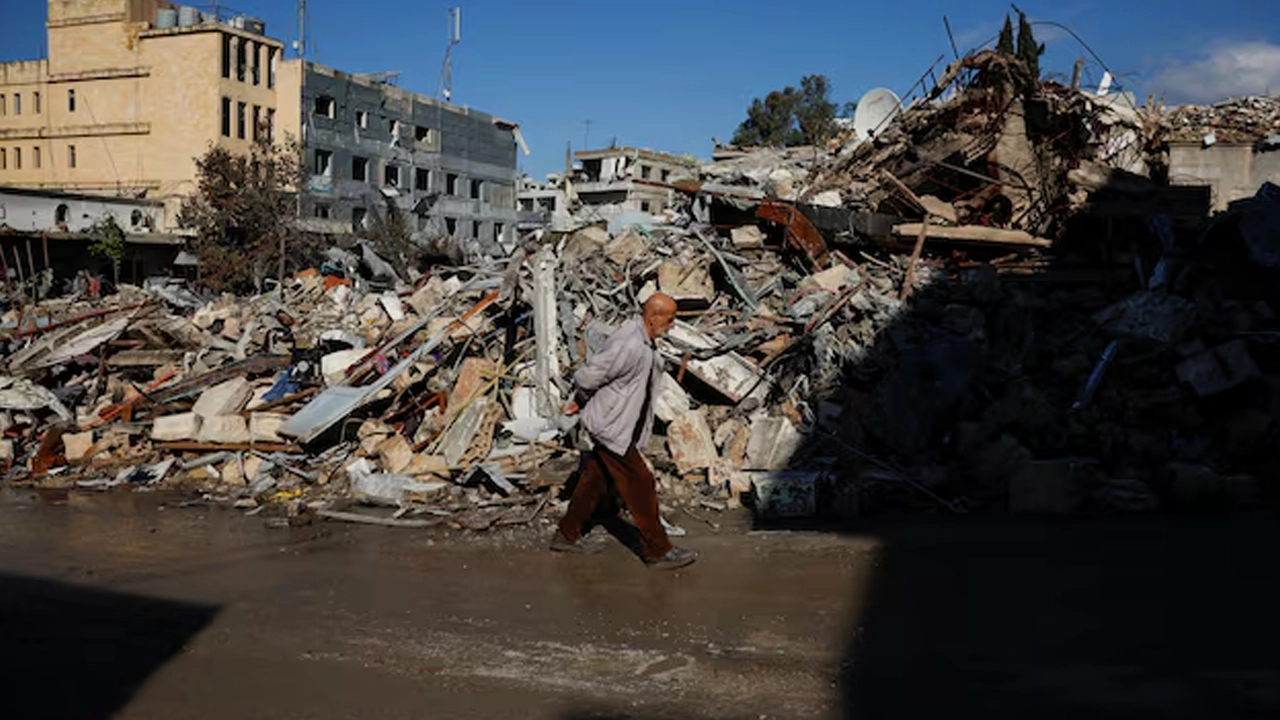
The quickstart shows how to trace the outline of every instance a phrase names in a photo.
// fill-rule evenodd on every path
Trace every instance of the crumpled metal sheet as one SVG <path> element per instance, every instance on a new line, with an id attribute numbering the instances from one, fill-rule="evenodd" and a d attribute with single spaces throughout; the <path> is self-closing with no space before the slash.
<path id="1" fill-rule="evenodd" d="M 65 421 L 72 421 L 75 417 L 57 398 L 51 391 L 26 379 L 0 376 L 0 408 L 12 410 L 29 411 L 49 408 Z"/>
<path id="2" fill-rule="evenodd" d="M 37 363 L 36 367 L 48 367 L 66 362 L 76 357 L 91 353 L 100 346 L 113 339 L 125 330 L 132 319 L 132 314 L 85 331 L 63 344 L 59 344 L 52 352 Z"/>

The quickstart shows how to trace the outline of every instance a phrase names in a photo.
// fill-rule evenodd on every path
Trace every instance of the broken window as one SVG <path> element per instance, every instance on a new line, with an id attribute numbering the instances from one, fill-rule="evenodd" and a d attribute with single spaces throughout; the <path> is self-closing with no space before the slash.
<path id="1" fill-rule="evenodd" d="M 484 182 L 480 180 L 473 179 L 470 183 L 470 199 L 479 200 L 483 199 Z"/>
<path id="2" fill-rule="evenodd" d="M 481 238 L 482 224 L 480 221 L 473 221 L 471 231 L 471 237 L 477 239 Z"/>
<path id="3" fill-rule="evenodd" d="M 661 182 L 668 182 L 670 175 L 670 169 L 662 169 L 660 174 Z"/>
<path id="4" fill-rule="evenodd" d="M 354 156 L 352 163 L 352 179 L 361 182 L 368 182 L 369 159 L 364 157 Z"/>
<path id="5" fill-rule="evenodd" d="M 65 204 L 59 204 L 55 210 L 55 223 L 62 227 L 61 229 L 65 230 L 69 217 L 69 206 Z"/>
<path id="6" fill-rule="evenodd" d="M 231 137 L 231 100 L 225 96 L 221 100 L 222 104 L 221 113 L 221 133 L 223 137 Z"/>
<path id="7" fill-rule="evenodd" d="M 400 167 L 392 163 L 387 163 L 384 168 L 384 186 L 388 187 L 397 188 L 400 186 Z"/>
<path id="8" fill-rule="evenodd" d="M 42 168 L 41 149 L 39 146 L 33 148 L 33 167 L 37 169 Z"/>
<path id="9" fill-rule="evenodd" d="M 366 208 L 357 207 L 352 209 L 352 228 L 353 232 L 358 233 L 364 229 L 367 212 Z"/>
<path id="10" fill-rule="evenodd" d="M 416 142 L 432 146 L 435 144 L 435 139 L 434 130 L 421 126 L 415 126 L 415 140 Z"/>
<path id="11" fill-rule="evenodd" d="M 246 43 L 243 39 L 236 39 L 236 79 L 241 82 L 245 81 L 247 65 L 246 54 L 247 54 Z"/>
<path id="12" fill-rule="evenodd" d="M 458 194 L 459 175 L 450 172 L 446 177 L 446 194 L 450 196 L 457 196 Z"/>
<path id="13" fill-rule="evenodd" d="M 534 208 L 534 200 L 531 198 L 523 198 L 519 200 L 520 204 L 520 209 L 525 212 L 533 212 Z"/>
<path id="14" fill-rule="evenodd" d="M 231 49 L 232 39 L 230 35 L 224 33 L 222 36 L 222 78 L 230 78 L 231 74 L 231 57 L 232 53 Z"/>
<path id="15" fill-rule="evenodd" d="M 130 218 L 130 223 L 131 227 L 136 228 L 143 224 L 143 215 L 141 211 L 136 209 L 132 211 Z"/>
<path id="16" fill-rule="evenodd" d="M 430 170 L 425 168 L 415 168 L 415 189 L 419 191 L 430 191 Z"/>
<path id="17" fill-rule="evenodd" d="M 368 125 L 368 112 L 361 110 L 357 110 L 355 113 L 355 121 L 357 126 L 363 129 L 367 129 Z"/>
<path id="18" fill-rule="evenodd" d="M 36 115 L 41 113 L 41 96 L 39 92 L 33 92 L 33 111 Z"/>
<path id="19" fill-rule="evenodd" d="M 76 112 L 76 93 L 74 89 L 68 89 L 68 111 L 72 113 Z"/>
<path id="20" fill-rule="evenodd" d="M 314 174 L 320 176 L 331 176 L 332 170 L 332 151 L 318 149 L 315 151 Z"/>
<path id="21" fill-rule="evenodd" d="M 503 223 L 494 223 L 493 228 L 493 240 L 496 242 L 503 242 L 505 227 Z"/>
<path id="22" fill-rule="evenodd" d="M 246 135 L 246 125 L 247 105 L 243 102 L 239 102 L 237 105 L 237 138 L 241 139 L 245 139 Z"/>
<path id="23" fill-rule="evenodd" d="M 252 84 L 257 87 L 261 82 L 261 52 L 262 48 L 261 43 L 253 42 L 251 46 L 252 48 Z"/>
<path id="24" fill-rule="evenodd" d="M 640 206 L 641 211 L 646 213 L 650 211 L 651 206 L 649 201 L 641 201 Z"/>
<path id="25" fill-rule="evenodd" d="M 326 204 L 316 204 L 313 208 L 313 215 L 315 218 L 326 219 L 330 218 L 330 206 Z"/>
<path id="26" fill-rule="evenodd" d="M 315 114 L 334 119 L 335 115 L 336 104 L 333 97 L 326 95 L 317 95 L 314 100 L 314 110 Z"/>
<path id="27" fill-rule="evenodd" d="M 76 168 L 77 164 L 76 145 L 68 145 L 68 157 L 67 166 L 72 169 Z"/>
<path id="28" fill-rule="evenodd" d="M 451 237 L 456 235 L 457 229 L 457 218 L 446 218 L 445 220 L 447 235 Z"/>
<path id="29" fill-rule="evenodd" d="M 650 179 L 651 174 L 651 170 L 650 166 L 646 165 L 641 165 L 640 167 L 641 179 Z"/>

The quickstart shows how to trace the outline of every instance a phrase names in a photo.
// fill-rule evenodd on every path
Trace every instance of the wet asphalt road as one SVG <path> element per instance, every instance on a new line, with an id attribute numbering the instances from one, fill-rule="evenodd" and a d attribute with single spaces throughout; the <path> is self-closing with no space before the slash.
<path id="1" fill-rule="evenodd" d="M 746 534 L 746 527 L 710 528 L 679 517 L 704 559 L 685 572 L 651 573 L 617 544 L 590 558 L 553 556 L 542 549 L 542 530 L 481 536 L 323 524 L 278 531 L 223 509 L 158 507 L 155 497 L 72 495 L 66 504 L 50 504 L 20 489 L 0 495 L 0 708 L 4 718 L 556 718 L 1089 717 L 1276 717 L 1280 710 L 1280 607 L 1275 516 L 1109 519 L 1071 522 L 930 520 L 837 533 Z"/>

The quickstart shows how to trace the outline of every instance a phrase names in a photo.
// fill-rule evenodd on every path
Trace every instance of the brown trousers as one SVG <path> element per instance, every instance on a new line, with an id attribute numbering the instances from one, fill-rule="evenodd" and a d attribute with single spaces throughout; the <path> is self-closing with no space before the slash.
<path id="1" fill-rule="evenodd" d="M 583 453 L 580 466 L 580 475 L 568 509 L 559 526 L 560 531 L 569 541 L 577 541 L 596 508 L 608 496 L 611 482 L 617 489 L 630 512 L 639 532 L 645 560 L 654 560 L 662 557 L 672 549 L 672 545 L 660 520 L 655 479 L 635 447 L 629 448 L 626 454 L 620 456 L 598 444 L 594 450 Z"/>

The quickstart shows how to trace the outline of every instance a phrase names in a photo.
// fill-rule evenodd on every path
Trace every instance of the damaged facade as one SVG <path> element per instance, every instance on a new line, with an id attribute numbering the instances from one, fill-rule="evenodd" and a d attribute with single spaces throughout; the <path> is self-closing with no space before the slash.
<path id="1" fill-rule="evenodd" d="M 285 61 L 281 70 L 282 90 L 302 104 L 287 106 L 282 115 L 304 124 L 295 134 L 304 140 L 309 177 L 303 204 L 306 227 L 342 234 L 375 229 L 375 223 L 386 221 L 390 205 L 407 220 L 416 239 L 427 240 L 444 236 L 493 249 L 495 243 L 510 243 L 516 228 L 516 180 L 517 126 L 479 111 L 439 102 L 369 77 L 353 75 L 308 62 L 303 78 L 300 61 Z"/>

